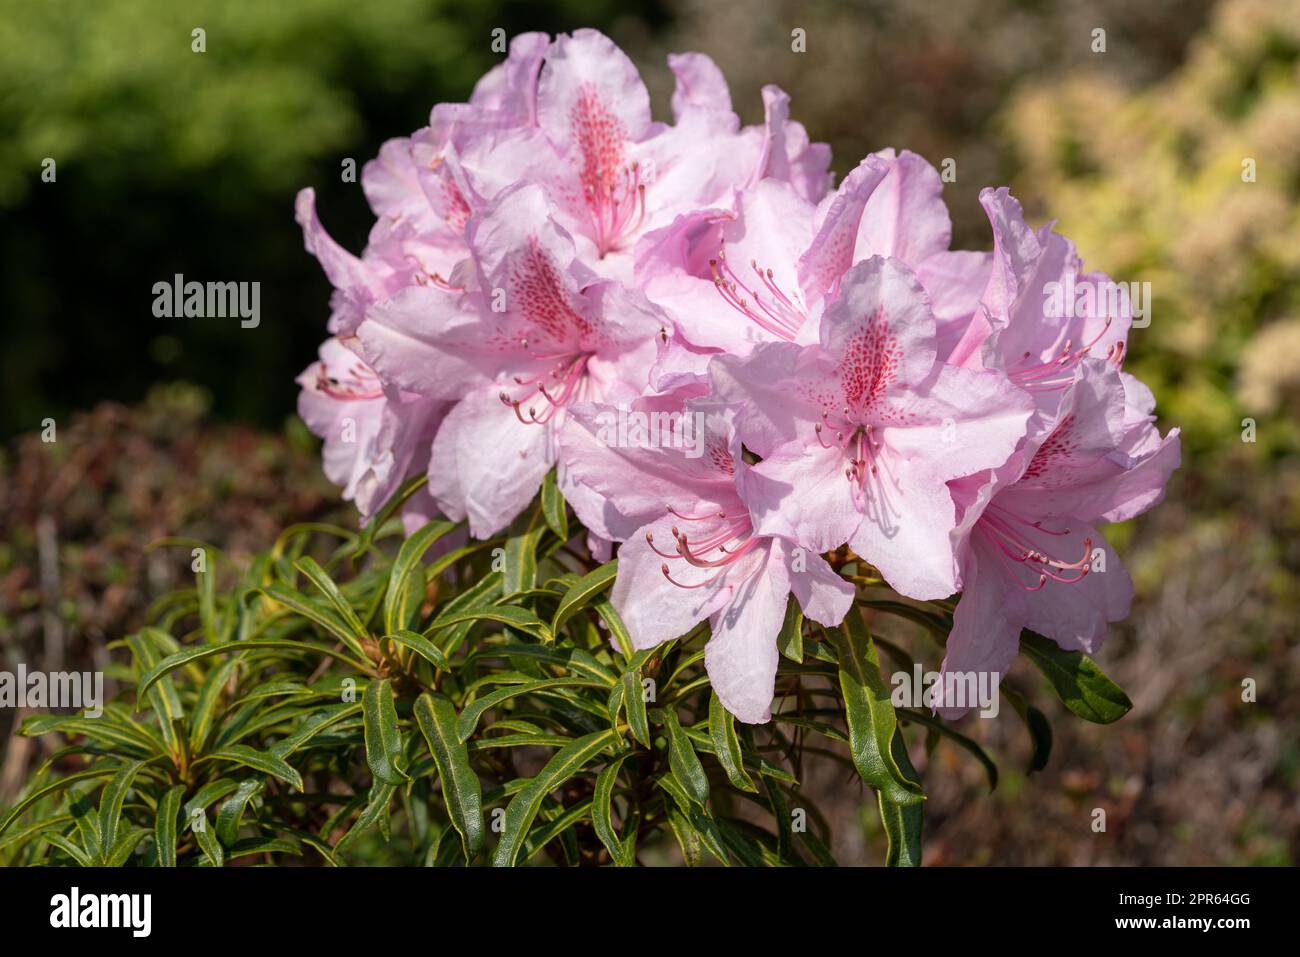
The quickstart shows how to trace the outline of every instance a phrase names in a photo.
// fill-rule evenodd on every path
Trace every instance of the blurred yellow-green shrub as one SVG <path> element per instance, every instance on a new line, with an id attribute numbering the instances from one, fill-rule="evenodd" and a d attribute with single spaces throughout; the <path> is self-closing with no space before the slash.
<path id="1" fill-rule="evenodd" d="M 1257 420 L 1257 452 L 1267 461 L 1300 448 L 1300 115 L 1300 2 L 1296 0 L 1228 0 L 1219 6 L 1181 67 L 1157 84 L 1134 94 L 1098 71 L 1075 75 L 1047 87 L 1029 87 L 1012 100 L 1003 121 L 1025 166 L 1016 189 L 1035 211 L 1060 218 L 1060 230 L 1075 240 L 1089 264 L 1122 280 L 1152 283 L 1151 326 L 1134 332 L 1129 363 L 1153 388 L 1164 416 L 1184 429 L 1185 448 L 1193 455 L 1238 444 L 1245 419 Z"/>

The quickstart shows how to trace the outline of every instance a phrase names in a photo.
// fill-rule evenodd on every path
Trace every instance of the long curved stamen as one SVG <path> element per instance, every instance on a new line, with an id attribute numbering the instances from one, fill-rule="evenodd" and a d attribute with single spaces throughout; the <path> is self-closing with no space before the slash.
<path id="1" fill-rule="evenodd" d="M 669 581 L 681 588 L 700 588 L 717 581 L 737 561 L 760 545 L 765 540 L 754 535 L 748 515 L 742 510 L 730 516 L 723 510 L 697 516 L 669 505 L 667 511 L 684 522 L 708 524 L 699 540 L 694 539 L 674 525 L 671 530 L 675 545 L 673 552 L 664 551 L 657 546 L 652 532 L 645 532 L 646 542 L 655 554 L 670 561 L 680 561 L 689 566 L 708 570 L 717 569 L 717 573 L 698 583 L 683 582 L 673 577 L 666 562 L 660 568 Z"/>
<path id="2" fill-rule="evenodd" d="M 515 398 L 503 390 L 499 395 L 500 401 L 512 408 L 520 422 L 524 424 L 544 424 L 552 420 L 559 410 L 586 395 L 588 383 L 586 369 L 590 354 L 582 354 L 565 357 L 567 361 L 558 363 L 547 372 L 529 379 L 514 375 L 513 380 L 517 385 L 536 388 L 536 393 L 544 399 L 546 404 L 540 411 L 535 407 L 529 407 L 527 418 L 521 410 L 524 400 Z"/>
<path id="3" fill-rule="evenodd" d="M 640 228 L 645 218 L 646 208 L 645 197 L 646 185 L 641 182 L 639 163 L 634 162 L 617 173 L 606 173 L 601 178 L 605 181 L 588 183 L 584 187 L 584 193 L 593 231 L 593 238 L 602 259 L 607 253 L 621 250 L 626 237 Z"/>
<path id="4" fill-rule="evenodd" d="M 807 316 L 806 310 L 801 303 L 781 290 L 775 281 L 772 269 L 762 267 L 752 259 L 750 266 L 759 279 L 765 295 L 747 285 L 732 269 L 726 257 L 725 245 L 720 245 L 717 257 L 709 260 L 710 269 L 715 287 L 728 304 L 769 333 L 786 341 L 794 341 Z"/>
<path id="5" fill-rule="evenodd" d="M 1081 362 L 1107 333 L 1113 320 L 1107 316 L 1101 329 L 1091 341 L 1077 349 L 1073 347 L 1073 339 L 1067 339 L 1056 357 L 1044 362 L 1017 365 L 1007 371 L 1008 377 L 1024 390 L 1034 392 L 1061 391 L 1069 386 L 1074 368 Z M 1110 345 L 1105 360 L 1111 362 L 1118 368 L 1123 359 L 1124 347 L 1122 341 Z M 1020 363 L 1030 362 L 1032 352 L 1025 352 Z"/>
<path id="6" fill-rule="evenodd" d="M 317 369 L 316 380 L 316 389 L 331 398 L 348 401 L 372 399 L 384 396 L 384 392 L 377 376 L 373 371 L 359 362 L 354 363 L 345 369 L 341 375 L 332 375 L 326 364 L 322 361 Z"/>
<path id="7" fill-rule="evenodd" d="M 1069 562 L 1050 555 L 1037 548 L 1016 528 L 1015 524 L 1051 535 L 1067 535 L 1070 529 L 1054 532 L 1042 528 L 1040 523 L 1030 521 L 998 505 L 991 505 L 976 524 L 976 528 L 988 542 L 994 546 L 1000 559 L 1018 584 L 1027 591 L 1038 591 L 1050 580 L 1063 584 L 1073 584 L 1083 580 L 1091 570 L 1093 541 L 1086 537 L 1083 542 L 1083 553 L 1079 559 Z M 1034 585 L 1025 584 L 1020 575 L 1021 569 L 1037 576 Z M 1071 572 L 1078 572 L 1073 577 L 1066 577 Z"/>

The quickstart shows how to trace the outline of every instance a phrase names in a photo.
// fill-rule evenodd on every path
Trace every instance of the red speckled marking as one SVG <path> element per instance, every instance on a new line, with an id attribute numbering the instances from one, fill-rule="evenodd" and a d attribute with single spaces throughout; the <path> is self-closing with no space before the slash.
<path id="1" fill-rule="evenodd" d="M 585 83 L 579 89 L 577 98 L 570 112 L 570 122 L 574 139 L 578 144 L 583 160 L 583 166 L 580 178 L 589 201 L 613 188 L 623 166 L 624 145 L 627 138 L 621 121 L 601 101 L 593 84 Z"/>
<path id="2" fill-rule="evenodd" d="M 1056 465 L 1063 464 L 1061 460 L 1069 460 L 1078 449 L 1080 443 L 1071 436 L 1074 414 L 1064 416 L 1053 432 L 1039 448 L 1023 474 L 1022 479 L 1039 478 L 1051 472 Z"/>
<path id="3" fill-rule="evenodd" d="M 902 356 L 902 350 L 897 341 L 890 333 L 889 324 L 882 308 L 869 321 L 855 332 L 846 344 L 838 369 L 844 397 L 850 408 L 864 411 L 873 407 L 896 377 Z"/>
<path id="4" fill-rule="evenodd" d="M 734 462 L 726 443 L 720 439 L 714 439 L 709 443 L 708 456 L 716 469 L 729 475 L 735 474 Z"/>
<path id="5" fill-rule="evenodd" d="M 471 209 L 460 190 L 448 176 L 443 180 L 442 189 L 446 205 L 444 213 L 444 219 L 449 226 L 458 233 L 463 233 L 471 213 Z"/>
<path id="6" fill-rule="evenodd" d="M 574 310 L 556 269 L 535 238 L 530 238 L 522 262 L 511 274 L 511 295 L 513 304 L 526 322 L 558 343 L 568 343 L 575 337 L 589 336 L 596 331 L 594 325 Z"/>

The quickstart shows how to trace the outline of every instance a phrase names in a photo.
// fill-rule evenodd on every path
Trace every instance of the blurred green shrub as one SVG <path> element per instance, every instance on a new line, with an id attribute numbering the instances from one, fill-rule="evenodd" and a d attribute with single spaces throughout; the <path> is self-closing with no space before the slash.
<path id="1" fill-rule="evenodd" d="M 189 380 L 209 388 L 218 414 L 273 427 L 293 405 L 295 375 L 312 360 L 324 326 L 328 284 L 307 254 L 293 216 L 293 196 L 301 186 L 317 186 L 332 232 L 350 248 L 360 248 L 371 222 L 358 184 L 341 182 L 341 161 L 352 157 L 359 167 L 387 139 L 420 127 L 436 102 L 465 99 L 477 78 L 502 57 L 492 50 L 493 31 L 562 30 L 594 25 L 633 45 L 660 17 L 656 0 L 561 0 L 543 8 L 517 0 L 392 0 L 367 5 L 348 0 L 94 0 L 0 0 L 0 284 L 6 291 L 6 348 L 0 352 L 0 436 L 40 427 L 40 421 L 105 399 L 139 401 L 153 381 Z M 261 281 L 263 325 L 251 335 L 218 323 L 168 324 L 151 316 L 149 289 L 178 271 L 202 279 Z M 57 162 L 55 183 L 40 179 L 45 158 Z M 203 28 L 206 53 L 193 53 L 191 32 Z"/>

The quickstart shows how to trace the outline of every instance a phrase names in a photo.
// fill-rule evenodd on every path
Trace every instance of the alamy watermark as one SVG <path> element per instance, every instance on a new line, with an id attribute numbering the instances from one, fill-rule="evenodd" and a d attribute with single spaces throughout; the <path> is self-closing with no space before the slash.
<path id="1" fill-rule="evenodd" d="M 185 281 L 182 274 L 176 274 L 171 282 L 159 281 L 152 286 L 154 295 L 153 314 L 159 318 L 218 318 L 239 317 L 241 328 L 256 328 L 260 323 L 260 282 L 211 282 Z"/>
<path id="2" fill-rule="evenodd" d="M 895 707 L 977 709 L 981 717 L 996 718 L 1000 710 L 999 673 L 989 671 L 966 671 L 926 672 L 918 662 L 912 672 L 898 671 L 891 676 L 892 693 L 891 699 Z"/>
<path id="3" fill-rule="evenodd" d="M 616 411 L 604 410 L 596 416 L 597 440 L 606 446 L 620 448 L 669 448 L 683 450 L 687 458 L 698 458 L 703 455 L 705 443 L 704 413 L 698 412 L 675 412 L 630 410 L 620 406 Z"/>
<path id="4" fill-rule="evenodd" d="M 1151 282 L 1128 282 L 1076 280 L 1072 274 L 1067 274 L 1064 282 L 1052 281 L 1044 284 L 1044 315 L 1049 318 L 1069 318 L 1099 315 L 1114 317 L 1127 314 L 1132 317 L 1132 328 L 1147 328 L 1151 321 Z"/>
<path id="5" fill-rule="evenodd" d="M 104 677 L 102 672 L 56 672 L 30 671 L 20 662 L 16 672 L 0 671 L 0 708 L 59 709 L 84 710 L 84 717 L 97 718 L 103 714 L 104 695 L 103 691 Z"/>

